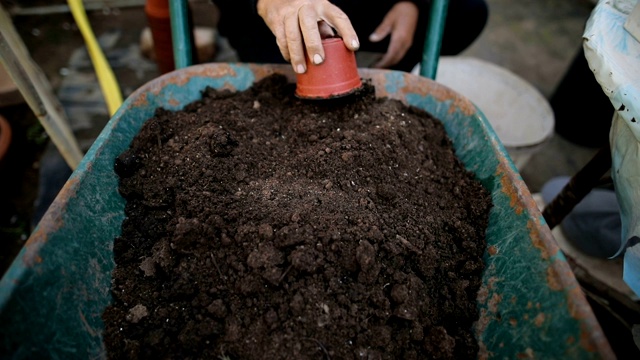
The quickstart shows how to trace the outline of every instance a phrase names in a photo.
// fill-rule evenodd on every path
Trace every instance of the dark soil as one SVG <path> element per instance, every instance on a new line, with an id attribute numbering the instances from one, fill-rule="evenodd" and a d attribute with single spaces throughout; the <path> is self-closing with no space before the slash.
<path id="1" fill-rule="evenodd" d="M 386 98 L 376 98 L 369 82 L 360 93 L 345 98 L 316 102 L 297 99 L 285 78 L 276 74 L 239 93 L 204 90 L 203 99 L 176 113 L 160 109 L 147 121 L 129 149 L 116 160 L 115 169 L 121 179 L 120 192 L 126 200 L 126 218 L 114 245 L 113 304 L 103 313 L 105 347 L 109 358 L 200 359 L 476 359 L 478 347 L 471 328 L 478 317 L 475 298 L 481 282 L 490 196 L 458 160 L 441 122 L 423 111 Z"/>

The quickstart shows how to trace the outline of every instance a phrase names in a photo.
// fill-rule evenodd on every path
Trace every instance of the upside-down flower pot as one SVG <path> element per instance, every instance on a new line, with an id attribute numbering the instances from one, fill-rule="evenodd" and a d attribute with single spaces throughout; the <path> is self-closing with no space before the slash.
<path id="1" fill-rule="evenodd" d="M 358 70 L 354 52 L 345 47 L 342 38 L 327 38 L 322 41 L 325 53 L 325 58 L 323 62 L 317 65 L 312 63 L 307 55 L 307 71 L 302 74 L 297 74 L 296 93 L 299 98 L 312 99 L 325 99 L 345 96 L 350 94 L 362 87 L 362 82 Z"/>

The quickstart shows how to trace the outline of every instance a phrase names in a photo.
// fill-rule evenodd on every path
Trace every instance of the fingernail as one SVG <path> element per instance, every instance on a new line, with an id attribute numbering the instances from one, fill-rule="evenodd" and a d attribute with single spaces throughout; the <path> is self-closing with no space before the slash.
<path id="1" fill-rule="evenodd" d="M 376 33 L 372 33 L 369 37 L 370 42 L 371 41 L 375 41 L 374 42 L 378 40 L 379 38 L 379 37 Z"/>
<path id="2" fill-rule="evenodd" d="M 298 66 L 297 64 L 296 71 L 297 73 L 301 74 L 305 72 L 305 68 L 304 65 L 300 64 Z"/>
<path id="3" fill-rule="evenodd" d="M 359 43 L 358 41 L 354 39 L 355 40 L 352 40 L 351 44 L 354 49 L 358 49 L 359 47 Z"/>
<path id="4" fill-rule="evenodd" d="M 319 54 L 315 54 L 313 58 L 313 63 L 317 65 L 322 63 L 323 62 L 323 58 Z"/>

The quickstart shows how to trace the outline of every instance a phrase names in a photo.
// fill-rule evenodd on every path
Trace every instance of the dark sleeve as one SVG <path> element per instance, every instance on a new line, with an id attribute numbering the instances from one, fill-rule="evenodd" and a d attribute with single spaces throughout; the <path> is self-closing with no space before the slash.
<path id="1" fill-rule="evenodd" d="M 389 2 L 395 5 L 397 3 L 403 1 L 409 1 L 417 5 L 419 7 L 418 8 L 422 9 L 431 2 L 429 1 L 431 0 L 390 0 Z M 249 0 L 252 5 L 253 10 L 257 13 L 257 4 L 258 0 Z M 329 0 L 333 3 L 340 5 L 340 3 L 343 3 L 349 1 L 337 1 Z"/>
<path id="2" fill-rule="evenodd" d="M 392 4 L 390 7 L 394 5 L 399 2 L 408 1 L 413 3 L 421 10 L 425 10 L 430 3 L 430 0 L 387 0 Z M 329 1 L 341 7 L 350 1 L 348 0 L 331 0 Z M 253 9 L 254 14 L 257 14 L 257 4 L 258 0 L 248 0 L 251 4 L 251 8 Z"/>
<path id="3" fill-rule="evenodd" d="M 252 9 L 253 14 L 257 14 L 257 4 L 258 0 L 243 0 L 245 1 L 237 0 L 211 0 L 211 2 L 219 8 L 223 9 L 232 8 L 237 8 Z"/>

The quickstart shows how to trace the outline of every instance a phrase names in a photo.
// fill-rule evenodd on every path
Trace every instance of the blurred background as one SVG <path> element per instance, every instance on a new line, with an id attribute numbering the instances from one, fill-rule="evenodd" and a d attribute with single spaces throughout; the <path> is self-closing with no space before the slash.
<path id="1" fill-rule="evenodd" d="M 582 49 L 582 36 L 585 24 L 595 4 L 595 0 L 489 0 L 489 20 L 481 36 L 459 56 L 442 61 L 436 81 L 451 81 L 451 87 L 480 83 L 485 79 L 506 76 L 501 81 L 516 81 L 527 101 L 535 98 L 534 103 L 519 107 L 515 101 L 508 116 L 494 128 L 506 138 L 518 132 L 536 137 L 534 146 L 518 147 L 516 138 L 511 154 L 524 160 L 516 162 L 522 177 L 532 194 L 538 194 L 546 182 L 558 176 L 571 176 L 581 169 L 606 142 L 613 109 L 586 66 Z M 71 171 L 8 76 L 0 68 L 0 114 L 11 129 L 11 141 L 0 160 L 0 270 L 5 271 L 69 176 Z M 41 68 L 62 106 L 82 150 L 87 151 L 110 117 L 83 38 L 64 0 L 37 1 L 0 0 L 36 64 Z M 161 74 L 153 52 L 143 0 L 84 0 L 91 27 L 113 70 L 125 98 L 142 85 Z M 622 358 L 640 358 L 632 333 L 633 324 L 640 324 L 640 307 L 637 299 L 621 280 L 621 262 L 592 259 L 572 247 L 557 227 L 554 234 L 568 258 L 614 350 Z M 233 49 L 216 33 L 217 9 L 207 0 L 193 0 L 189 3 L 196 29 L 197 63 L 236 61 Z M 460 65 L 456 60 L 480 60 L 479 67 L 462 79 L 451 76 Z M 482 92 L 494 94 L 494 101 L 514 94 L 492 93 L 487 85 Z M 367 66 L 367 54 L 358 54 L 359 65 Z M 543 125 L 530 129 L 525 126 L 538 122 Z M 484 114 L 494 113 L 488 104 Z"/>

